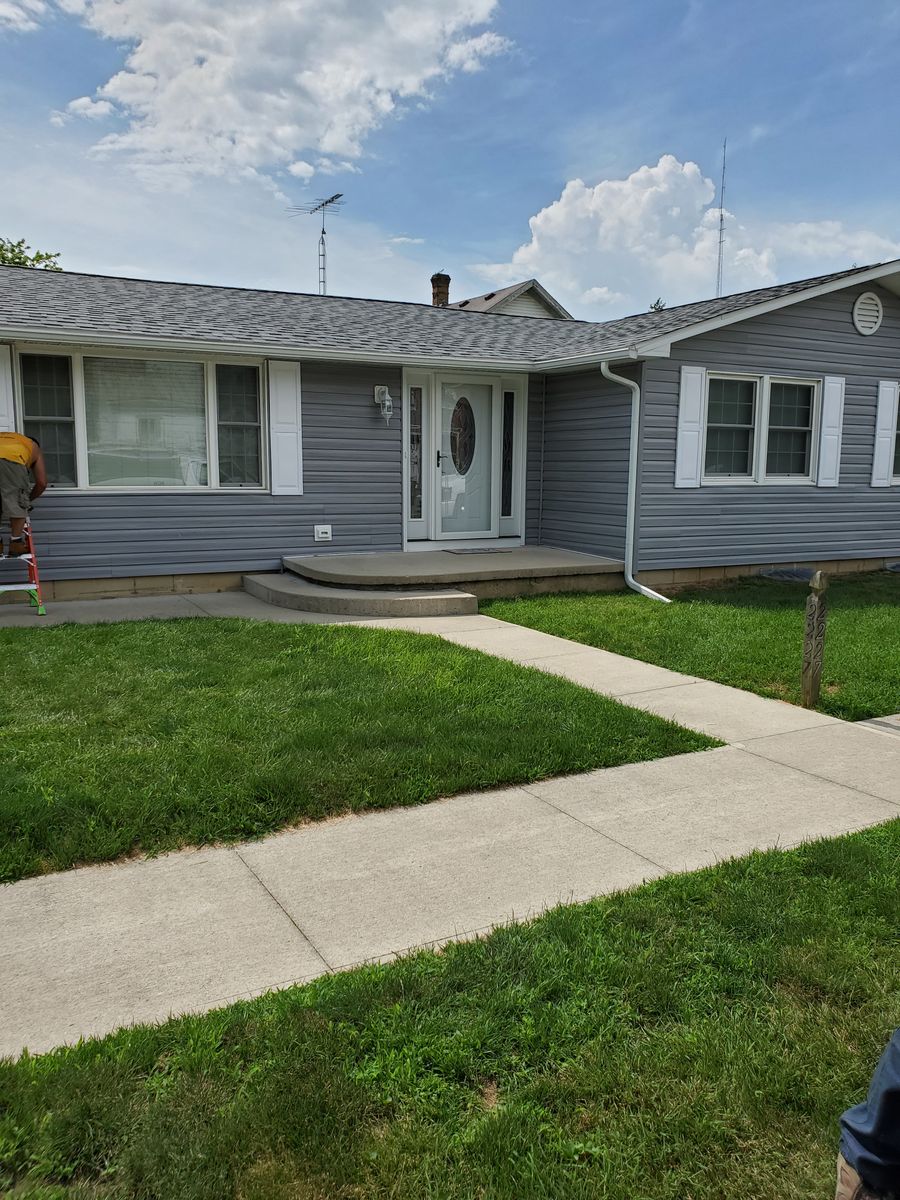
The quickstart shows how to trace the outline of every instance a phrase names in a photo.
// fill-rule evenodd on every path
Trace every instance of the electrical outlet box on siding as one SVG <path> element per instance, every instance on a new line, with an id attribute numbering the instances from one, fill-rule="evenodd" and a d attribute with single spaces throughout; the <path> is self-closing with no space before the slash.
<path id="1" fill-rule="evenodd" d="M 314 540 L 317 542 L 330 542 L 332 539 L 332 525 L 314 525 Z"/>

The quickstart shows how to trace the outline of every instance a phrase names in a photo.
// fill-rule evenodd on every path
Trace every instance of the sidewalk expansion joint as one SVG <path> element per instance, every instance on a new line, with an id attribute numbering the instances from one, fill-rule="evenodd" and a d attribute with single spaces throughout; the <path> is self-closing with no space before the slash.
<path id="1" fill-rule="evenodd" d="M 266 884 L 238 850 L 233 848 L 232 852 L 291 923 L 305 942 L 324 966 L 327 972 L 332 972 L 333 968 L 318 948 L 312 941 L 293 916 Z"/>
<path id="2" fill-rule="evenodd" d="M 736 747 L 762 760 L 776 765 L 787 771 L 796 771 L 816 780 L 844 788 L 870 800 L 880 801 L 893 807 L 900 809 L 900 800 L 891 800 L 868 791 L 851 783 L 837 780 L 828 775 L 822 774 L 794 764 L 785 763 L 754 750 L 751 743 L 755 740 L 764 740 L 772 736 L 790 736 L 788 732 L 784 734 L 766 735 L 758 739 L 751 739 L 749 743 L 745 742 Z M 805 729 L 790 731 L 794 733 L 806 732 Z"/>
<path id="3" fill-rule="evenodd" d="M 633 847 L 614 838 L 605 832 L 553 803 L 544 796 L 540 795 L 533 791 L 526 785 L 520 785 L 522 789 L 534 798 L 598 836 L 611 843 L 633 854 L 665 874 L 672 874 L 672 869 L 657 862 Z"/>

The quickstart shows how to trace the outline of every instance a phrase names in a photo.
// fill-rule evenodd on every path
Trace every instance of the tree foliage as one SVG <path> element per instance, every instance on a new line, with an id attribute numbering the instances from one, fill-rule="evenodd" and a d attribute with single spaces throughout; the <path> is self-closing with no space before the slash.
<path id="1" fill-rule="evenodd" d="M 0 265 L 19 267 L 27 267 L 58 271 L 62 269 L 59 265 L 58 260 L 60 252 L 33 251 L 23 238 L 16 241 L 0 237 Z"/>
<path id="2" fill-rule="evenodd" d="M 664 310 L 666 307 L 666 302 L 660 297 L 659 297 L 649 305 L 649 311 L 653 311 L 658 312 Z"/>

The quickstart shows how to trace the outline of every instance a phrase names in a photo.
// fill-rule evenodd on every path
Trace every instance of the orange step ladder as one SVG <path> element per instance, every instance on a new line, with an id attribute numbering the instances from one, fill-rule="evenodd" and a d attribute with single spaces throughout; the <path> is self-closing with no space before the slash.
<path id="1" fill-rule="evenodd" d="M 0 562 L 14 562 L 26 564 L 28 571 L 28 581 L 7 583 L 0 577 L 0 594 L 16 591 L 23 591 L 28 593 L 31 605 L 37 610 L 37 615 L 47 615 L 43 599 L 38 566 L 30 524 L 25 524 L 25 534 L 27 550 L 26 554 L 14 557 L 0 556 Z"/>

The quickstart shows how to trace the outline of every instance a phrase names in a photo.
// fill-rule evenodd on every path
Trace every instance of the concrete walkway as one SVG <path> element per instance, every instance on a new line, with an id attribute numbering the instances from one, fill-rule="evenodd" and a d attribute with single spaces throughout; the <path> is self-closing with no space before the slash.
<path id="1" fill-rule="evenodd" d="M 579 900 L 758 849 L 843 833 L 900 816 L 900 738 L 481 616 L 368 622 L 370 626 L 419 630 L 565 676 L 585 686 L 729 741 L 725 748 L 451 799 L 416 808 L 354 816 L 308 825 L 249 844 L 179 852 L 156 859 L 93 867 L 23 881 L 0 891 L 0 1054 L 36 1051 L 135 1021 L 161 1020 L 171 1013 L 210 1009 L 235 999 L 417 947 L 467 937 L 507 920 L 526 918 L 562 901 Z M 300 623 L 310 616 L 271 608 L 239 593 L 55 604 L 49 619 L 114 620 L 151 616 L 230 615 Z M 36 618 L 0 609 L 0 627 Z"/>

